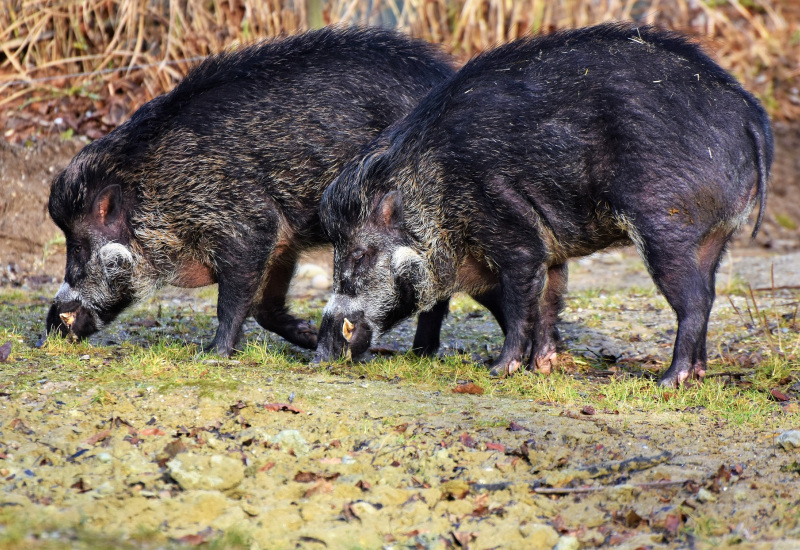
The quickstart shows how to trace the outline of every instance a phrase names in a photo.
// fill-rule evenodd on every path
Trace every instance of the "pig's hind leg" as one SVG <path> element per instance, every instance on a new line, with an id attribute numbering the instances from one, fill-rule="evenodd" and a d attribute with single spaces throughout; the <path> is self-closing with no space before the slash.
<path id="1" fill-rule="evenodd" d="M 449 310 L 449 299 L 439 301 L 428 311 L 419 312 L 418 318 L 417 327 L 412 347 L 412 352 L 420 357 L 430 357 L 435 355 L 440 345 L 440 337 L 441 327 L 444 319 L 447 315 Z"/>
<path id="2" fill-rule="evenodd" d="M 435 355 L 440 346 L 440 335 L 442 323 L 449 310 L 449 300 L 441 300 L 431 310 L 419 313 L 417 328 L 412 349 L 415 354 L 421 357 L 429 357 Z M 492 313 L 504 334 L 506 333 L 506 324 L 502 306 L 502 293 L 499 285 L 481 294 L 473 295 L 472 298 Z"/>
<path id="3" fill-rule="evenodd" d="M 297 253 L 288 251 L 272 259 L 266 275 L 266 282 L 260 300 L 253 306 L 253 314 L 257 322 L 265 329 L 279 335 L 291 343 L 306 349 L 315 349 L 317 345 L 317 334 L 308 321 L 297 318 L 290 313 L 286 304 L 286 297 L 297 259 Z"/>
<path id="4" fill-rule="evenodd" d="M 557 344 L 560 338 L 556 324 L 564 303 L 564 295 L 567 288 L 568 270 L 567 263 L 554 265 L 549 267 L 547 273 L 547 281 L 541 306 L 539 325 L 536 329 L 536 334 L 534 350 L 531 355 L 530 368 L 534 368 L 544 374 L 549 374 L 557 361 Z"/>
<path id="5" fill-rule="evenodd" d="M 733 232 L 724 228 L 719 228 L 699 237 L 688 231 L 677 238 L 665 240 L 644 238 L 644 255 L 655 282 L 675 312 L 678 320 L 678 327 L 671 365 L 659 380 L 662 386 L 677 387 L 689 379 L 702 379 L 706 372 L 706 339 L 708 322 L 715 297 L 715 276 L 718 265 Z"/>

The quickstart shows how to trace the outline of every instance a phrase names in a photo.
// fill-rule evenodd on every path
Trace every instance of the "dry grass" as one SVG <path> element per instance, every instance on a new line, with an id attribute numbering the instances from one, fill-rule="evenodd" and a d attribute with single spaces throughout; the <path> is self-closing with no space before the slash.
<path id="1" fill-rule="evenodd" d="M 462 59 L 498 43 L 524 35 L 615 20 L 634 20 L 689 32 L 708 45 L 719 61 L 762 99 L 774 117 L 781 119 L 800 119 L 800 97 L 797 90 L 800 73 L 800 5 L 794 0 L 372 0 L 181 0 L 2 0 L 0 27 L 0 105 L 14 105 L 36 93 L 63 94 L 65 90 L 90 90 L 95 98 L 127 94 L 126 108 L 132 112 L 143 102 L 170 89 L 184 75 L 192 60 L 240 43 L 299 32 L 320 24 L 345 23 L 394 25 L 424 39 L 438 43 Z"/>

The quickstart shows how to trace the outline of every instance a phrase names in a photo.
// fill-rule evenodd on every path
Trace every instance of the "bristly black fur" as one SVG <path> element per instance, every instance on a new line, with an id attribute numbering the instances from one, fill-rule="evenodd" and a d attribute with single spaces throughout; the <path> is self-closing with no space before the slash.
<path id="1" fill-rule="evenodd" d="M 390 305 L 398 303 L 397 280 L 385 257 L 399 251 L 397 262 L 406 261 L 428 275 L 427 286 L 416 290 L 427 299 L 416 307 L 431 307 L 431 297 L 444 301 L 456 291 L 492 293 L 493 312 L 507 330 L 506 344 L 493 372 L 510 372 L 522 365 L 548 370 L 555 348 L 554 325 L 566 286 L 566 260 L 620 244 L 634 242 L 658 286 L 677 313 L 678 325 L 673 361 L 661 382 L 673 385 L 705 374 L 707 320 L 714 300 L 714 275 L 726 246 L 756 203 L 760 206 L 754 235 L 763 215 L 773 151 L 771 124 L 760 103 L 692 41 L 677 33 L 621 22 L 521 39 L 474 57 L 451 79 L 435 87 L 412 112 L 386 129 L 356 158 L 346 165 L 322 198 L 321 217 L 325 231 L 336 247 L 335 286 L 359 290 L 337 301 L 347 305 L 350 315 L 360 314 L 354 303 L 373 312 L 386 303 L 385 311 L 364 318 L 373 327 L 395 317 Z M 402 232 L 373 223 L 375 205 L 396 190 L 402 197 Z M 357 281 L 348 262 L 349 250 L 368 250 L 381 273 L 364 272 Z"/>
<path id="2" fill-rule="evenodd" d="M 409 112 L 429 89 L 453 74 L 449 59 L 434 46 L 390 30 L 363 28 L 327 28 L 298 35 L 264 42 L 212 56 L 198 65 L 170 92 L 152 100 L 111 133 L 85 147 L 53 181 L 49 204 L 50 215 L 65 233 L 68 245 L 67 276 L 69 304 L 74 304 L 90 262 L 103 244 L 116 241 L 141 254 L 137 274 L 113 306 L 114 315 L 140 293 L 167 283 L 190 286 L 219 282 L 218 318 L 220 325 L 211 348 L 223 354 L 232 353 L 245 318 L 251 311 L 261 325 L 304 347 L 315 347 L 316 335 L 307 323 L 293 317 L 285 306 L 285 294 L 300 251 L 325 242 L 317 216 L 321 194 L 344 163 L 389 124 Z M 96 198 L 110 186 L 120 186 L 117 201 L 125 223 L 110 225 L 101 221 Z M 89 299 L 92 289 L 81 289 L 81 311 L 94 314 L 99 325 L 108 306 Z M 57 323 L 59 311 L 57 302 L 48 318 Z"/>

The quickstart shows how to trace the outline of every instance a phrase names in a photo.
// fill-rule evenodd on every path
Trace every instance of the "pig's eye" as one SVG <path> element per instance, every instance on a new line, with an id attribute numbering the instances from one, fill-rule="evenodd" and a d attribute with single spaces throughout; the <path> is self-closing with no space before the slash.
<path id="1" fill-rule="evenodd" d="M 363 250 L 355 250 L 351 255 L 352 260 L 355 266 L 356 265 L 357 266 L 363 259 L 365 255 L 365 251 Z"/>

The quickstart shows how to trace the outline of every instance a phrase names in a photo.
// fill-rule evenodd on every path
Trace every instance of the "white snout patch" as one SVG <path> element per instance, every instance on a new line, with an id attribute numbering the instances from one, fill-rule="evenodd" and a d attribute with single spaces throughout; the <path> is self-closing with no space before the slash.
<path id="1" fill-rule="evenodd" d="M 57 293 L 55 297 L 56 302 L 62 303 L 76 301 L 80 300 L 80 294 L 76 291 L 67 283 L 63 282 Z"/>
<path id="2" fill-rule="evenodd" d="M 358 305 L 354 299 L 348 296 L 336 293 L 333 293 L 323 311 L 323 316 L 328 315 L 334 315 L 337 313 L 342 313 L 345 315 L 351 314 L 356 311 Z"/>
<path id="3" fill-rule="evenodd" d="M 129 263 L 133 261 L 133 254 L 127 247 L 119 243 L 112 243 L 114 242 L 103 245 L 98 252 L 104 265 L 111 265 L 116 264 L 118 260 L 121 260 Z"/>
<path id="4" fill-rule="evenodd" d="M 397 248 L 392 255 L 392 267 L 394 272 L 404 272 L 423 263 L 424 261 L 421 255 L 410 247 L 403 246 Z"/>

